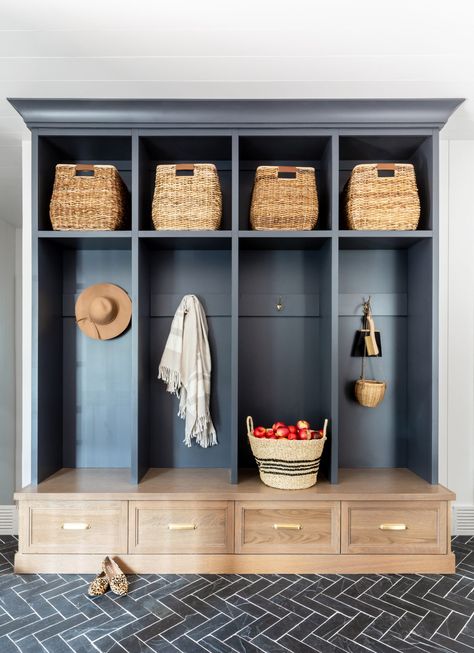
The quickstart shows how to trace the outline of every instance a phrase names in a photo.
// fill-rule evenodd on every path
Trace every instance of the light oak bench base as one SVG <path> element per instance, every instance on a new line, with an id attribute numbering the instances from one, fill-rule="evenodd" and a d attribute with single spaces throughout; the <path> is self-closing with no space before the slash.
<path id="1" fill-rule="evenodd" d="M 455 573 L 455 560 L 450 547 L 450 505 L 455 495 L 442 486 L 429 484 L 407 470 L 340 470 L 341 482 L 333 486 L 323 480 L 310 489 L 298 491 L 277 490 L 263 485 L 255 472 L 242 475 L 238 485 L 231 485 L 224 470 L 152 470 L 137 487 L 107 470 L 63 470 L 38 486 L 26 488 L 14 496 L 19 504 L 19 547 L 14 569 L 18 573 L 97 573 L 106 554 L 116 557 L 130 573 L 365 573 Z"/>
<path id="2" fill-rule="evenodd" d="M 127 573 L 153 573 L 164 574 L 168 573 L 189 574 L 193 573 L 204 574 L 254 574 L 286 573 L 309 574 L 344 573 L 348 574 L 375 573 L 425 573 L 450 574 L 455 572 L 455 558 L 453 553 L 442 555 L 257 555 L 234 554 L 222 555 L 121 555 L 114 557 Z M 84 573 L 96 574 L 101 568 L 102 555 L 87 555 L 15 554 L 15 572 L 24 574 L 35 573 Z"/>

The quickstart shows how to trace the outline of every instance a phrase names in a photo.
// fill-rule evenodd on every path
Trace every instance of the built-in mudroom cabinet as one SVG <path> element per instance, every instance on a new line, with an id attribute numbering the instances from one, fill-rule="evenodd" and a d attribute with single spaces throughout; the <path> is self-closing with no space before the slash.
<path id="1" fill-rule="evenodd" d="M 179 100 L 13 100 L 32 133 L 32 268 L 33 272 L 31 484 L 15 494 L 21 512 L 16 572 L 96 572 L 105 553 L 116 556 L 127 571 L 193 573 L 454 572 L 454 557 L 450 549 L 450 502 L 455 495 L 438 484 L 438 134 L 459 100 Z M 207 314 L 212 362 L 211 409 L 219 444 L 207 449 L 183 445 L 183 420 L 177 416 L 177 402 L 158 379 L 158 368 L 175 310 L 184 294 L 196 294 Z M 343 190 L 356 164 L 373 163 L 413 163 L 422 208 L 418 228 L 412 231 L 358 231 L 347 229 Z M 49 207 L 57 163 L 114 164 L 126 188 L 125 222 L 118 231 L 53 231 Z M 328 417 L 329 427 L 317 484 L 301 491 L 268 488 L 260 480 L 247 437 L 246 418 L 250 414 L 257 425 L 305 418 L 318 429 Z M 216 231 L 155 231 L 152 220 L 152 200 L 158 163 L 215 163 L 222 191 L 222 226 Z M 316 228 L 306 231 L 253 231 L 249 219 L 255 171 L 261 165 L 312 166 L 316 170 L 319 210 Z M 131 326 L 119 337 L 104 342 L 85 337 L 77 327 L 74 310 L 76 298 L 89 285 L 108 282 L 122 287 L 132 300 Z M 353 355 L 354 334 L 361 328 L 361 304 L 370 295 L 375 322 L 383 337 L 383 356 L 367 362 L 369 372 L 387 381 L 386 397 L 376 409 L 362 406 L 354 399 L 354 383 L 360 374 L 361 358 Z"/>

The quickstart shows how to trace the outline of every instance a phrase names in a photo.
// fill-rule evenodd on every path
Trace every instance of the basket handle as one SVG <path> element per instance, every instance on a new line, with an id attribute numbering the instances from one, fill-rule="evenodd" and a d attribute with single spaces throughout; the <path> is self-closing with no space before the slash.
<path id="1" fill-rule="evenodd" d="M 377 177 L 378 175 L 379 177 L 378 172 L 381 171 L 388 171 L 393 172 L 394 177 L 396 173 L 396 163 L 392 163 L 388 162 L 390 163 L 380 163 L 376 164 Z"/>
<path id="2" fill-rule="evenodd" d="M 179 164 L 175 164 L 175 168 L 176 172 L 181 171 L 194 171 L 195 167 L 195 164 L 191 163 L 177 163 Z"/>
<path id="3" fill-rule="evenodd" d="M 251 416 L 247 416 L 246 420 L 247 430 L 248 435 L 249 435 L 253 434 L 254 426 L 253 419 Z"/>
<path id="4" fill-rule="evenodd" d="M 323 437 L 326 437 L 327 429 L 328 425 L 328 421 L 327 417 L 324 421 L 323 430 Z"/>
<path id="5" fill-rule="evenodd" d="M 94 172 L 95 168 L 96 167 L 92 164 L 77 164 L 76 163 L 75 168 L 76 173 L 82 171 L 90 171 Z"/>
<path id="6" fill-rule="evenodd" d="M 278 176 L 282 173 L 294 173 L 294 174 L 296 178 L 297 172 L 297 166 L 293 166 L 286 165 L 282 166 L 278 166 L 278 170 L 277 175 Z"/>

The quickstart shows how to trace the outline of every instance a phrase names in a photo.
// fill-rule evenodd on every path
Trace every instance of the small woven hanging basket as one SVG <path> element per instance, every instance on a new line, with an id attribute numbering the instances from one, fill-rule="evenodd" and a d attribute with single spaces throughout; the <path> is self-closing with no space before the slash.
<path id="1" fill-rule="evenodd" d="M 259 166 L 256 171 L 251 204 L 250 219 L 251 227 L 255 230 L 311 230 L 315 228 L 318 218 L 318 202 L 315 169 L 311 167 L 279 166 Z M 290 173 L 295 175 L 291 178 L 280 177 L 280 173 Z"/>
<path id="2" fill-rule="evenodd" d="M 155 189 L 152 205 L 152 220 L 156 230 L 217 230 L 220 226 L 222 214 L 222 195 L 217 170 L 214 164 L 203 163 L 188 164 L 158 165 L 156 169 Z M 191 170 L 193 175 L 177 175 L 177 171 Z"/>
<path id="3" fill-rule="evenodd" d="M 345 189 L 345 203 L 348 228 L 355 230 L 417 230 L 420 216 L 420 204 L 414 169 L 413 165 L 396 163 L 390 164 L 380 164 L 373 163 L 357 165 L 353 170 Z M 393 176 L 380 176 L 380 171 L 393 172 Z"/>
<path id="4" fill-rule="evenodd" d="M 116 168 L 111 165 L 88 165 L 56 164 L 54 185 L 50 205 L 50 217 L 53 230 L 116 230 L 122 227 L 124 219 L 126 200 L 126 188 Z M 94 173 L 89 176 L 77 176 L 78 171 L 90 171 Z"/>
<path id="5" fill-rule="evenodd" d="M 325 435 L 322 439 L 306 440 L 289 440 L 285 438 L 277 439 L 258 438 L 253 435 L 254 427 L 252 417 L 248 416 L 247 421 L 247 433 L 252 452 L 258 465 L 260 478 L 264 484 L 275 488 L 292 490 L 308 488 L 316 484 L 322 452 L 327 439 Z"/>
<path id="6" fill-rule="evenodd" d="M 358 402 L 363 406 L 371 408 L 375 408 L 383 401 L 387 385 L 386 383 L 382 381 L 364 379 L 360 379 L 355 382 L 355 395 Z"/>

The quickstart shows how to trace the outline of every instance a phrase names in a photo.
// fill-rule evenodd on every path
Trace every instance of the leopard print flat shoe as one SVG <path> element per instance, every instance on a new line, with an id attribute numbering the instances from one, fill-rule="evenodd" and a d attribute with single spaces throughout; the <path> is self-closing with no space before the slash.
<path id="1" fill-rule="evenodd" d="M 107 577 L 111 591 L 120 596 L 126 595 L 128 592 L 128 582 L 125 575 L 122 571 L 117 563 L 108 556 L 103 560 L 103 569 Z"/>
<path id="2" fill-rule="evenodd" d="M 96 576 L 94 580 L 90 584 L 88 590 L 89 596 L 94 597 L 100 596 L 106 593 L 109 587 L 109 581 L 104 571 Z"/>

